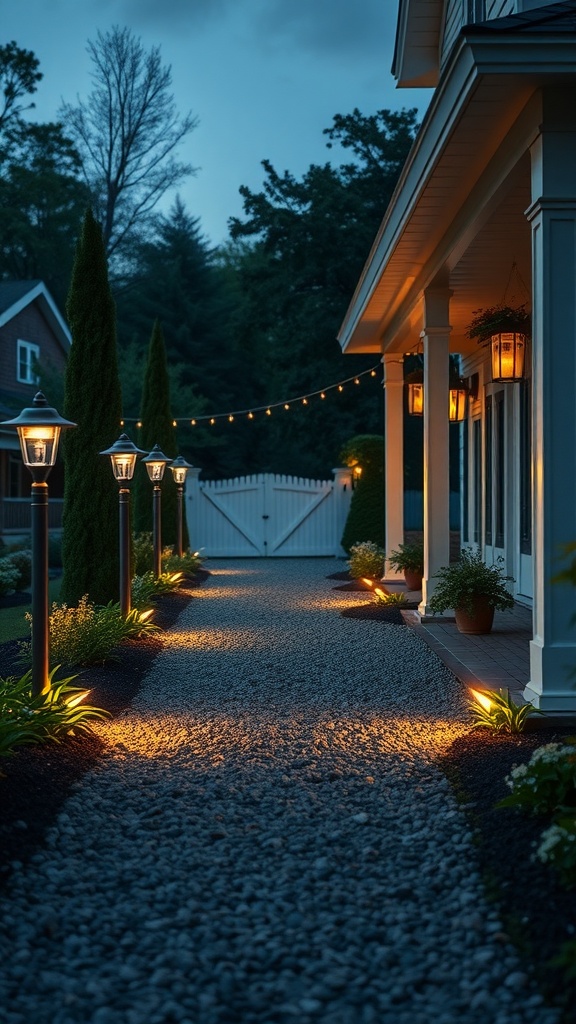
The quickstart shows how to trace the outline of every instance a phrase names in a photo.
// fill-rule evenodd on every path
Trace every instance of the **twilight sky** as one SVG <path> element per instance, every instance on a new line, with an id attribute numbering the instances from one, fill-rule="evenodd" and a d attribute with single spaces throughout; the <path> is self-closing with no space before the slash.
<path id="1" fill-rule="evenodd" d="M 127 26 L 140 36 L 145 47 L 160 45 L 163 62 L 172 66 L 173 91 L 180 113 L 191 110 L 201 123 L 180 148 L 179 157 L 197 167 L 199 172 L 179 189 L 190 213 L 200 218 L 202 230 L 215 245 L 226 238 L 228 217 L 243 212 L 238 187 L 244 184 L 258 191 L 264 178 L 260 160 L 270 159 L 277 171 L 301 176 L 310 164 L 339 160 L 339 150 L 327 150 L 322 130 L 331 126 L 334 113 L 348 114 L 356 106 L 366 115 L 382 108 L 417 107 L 423 115 L 430 93 L 426 90 L 396 90 L 391 71 L 397 8 L 396 0 L 131 0 L 31 0 L 18 4 L 0 0 L 0 41 L 12 40 L 37 54 L 44 77 L 35 96 L 36 108 L 31 115 L 35 120 L 54 120 L 62 99 L 72 102 L 90 90 L 90 60 L 85 50 L 86 41 L 116 25 Z"/>

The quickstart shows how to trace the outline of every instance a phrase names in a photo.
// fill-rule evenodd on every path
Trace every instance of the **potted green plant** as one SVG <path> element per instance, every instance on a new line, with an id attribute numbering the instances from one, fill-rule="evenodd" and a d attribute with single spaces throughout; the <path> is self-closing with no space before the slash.
<path id="1" fill-rule="evenodd" d="M 457 627 L 460 632 L 470 634 L 483 634 L 491 631 L 495 610 L 505 610 L 513 607 L 514 600 L 507 586 L 507 582 L 513 582 L 513 578 L 504 574 L 501 556 L 493 565 L 487 565 L 483 560 L 480 552 L 465 547 L 456 562 L 439 569 L 433 578 L 439 581 L 429 603 L 432 613 L 441 613 L 449 608 L 454 609 Z"/>
<path id="2" fill-rule="evenodd" d="M 473 311 L 473 318 L 466 331 L 466 336 L 473 340 L 475 339 L 481 344 L 488 342 L 494 334 L 509 333 L 519 333 L 530 337 L 531 329 L 531 318 L 525 307 L 525 304 L 515 307 L 500 304 L 495 306 Z"/>
<path id="3" fill-rule="evenodd" d="M 408 544 L 401 544 L 397 550 L 393 550 L 388 556 L 388 562 L 390 566 L 398 571 L 403 572 L 406 585 L 408 590 L 416 591 L 421 590 L 422 586 L 424 555 L 423 543 L 419 542 Z"/>

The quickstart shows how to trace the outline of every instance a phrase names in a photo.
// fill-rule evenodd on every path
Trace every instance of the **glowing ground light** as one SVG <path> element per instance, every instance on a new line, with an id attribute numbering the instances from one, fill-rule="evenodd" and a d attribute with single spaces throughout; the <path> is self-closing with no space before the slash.
<path id="1" fill-rule="evenodd" d="M 385 600 L 387 595 L 385 593 L 382 589 L 375 587 L 374 590 L 375 595 L 379 598 Z"/>
<path id="2" fill-rule="evenodd" d="M 469 688 L 469 691 L 472 695 L 474 699 L 486 712 L 490 713 L 493 709 L 493 702 L 486 694 L 472 688 Z"/>
<path id="3" fill-rule="evenodd" d="M 374 584 L 373 585 L 373 580 L 366 578 L 361 578 L 361 582 L 370 588 L 372 588 Z"/>
<path id="4" fill-rule="evenodd" d="M 84 690 L 70 696 L 70 697 L 65 698 L 64 702 L 68 708 L 73 708 L 77 706 L 90 694 L 91 690 Z"/>

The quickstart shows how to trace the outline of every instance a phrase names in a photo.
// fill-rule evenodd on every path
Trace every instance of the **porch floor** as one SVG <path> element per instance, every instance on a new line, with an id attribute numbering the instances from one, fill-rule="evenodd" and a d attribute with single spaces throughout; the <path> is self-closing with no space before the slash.
<path id="1" fill-rule="evenodd" d="M 464 684 L 491 689 L 507 688 L 515 702 L 523 702 L 522 693 L 530 677 L 529 643 L 533 637 L 532 622 L 532 610 L 516 603 L 512 611 L 496 612 L 492 632 L 486 635 L 464 635 L 459 632 L 454 621 L 439 618 L 421 621 L 417 612 L 411 611 L 403 613 L 405 619 L 442 661 Z"/>

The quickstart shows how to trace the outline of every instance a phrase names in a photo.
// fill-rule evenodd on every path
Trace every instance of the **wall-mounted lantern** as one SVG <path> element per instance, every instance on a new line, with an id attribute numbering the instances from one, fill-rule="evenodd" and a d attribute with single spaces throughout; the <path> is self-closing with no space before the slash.
<path id="1" fill-rule="evenodd" d="M 490 343 L 491 349 L 491 357 L 492 379 L 494 383 L 518 382 L 522 380 L 524 375 L 526 344 L 526 335 L 518 332 L 507 332 L 492 335 Z"/>

